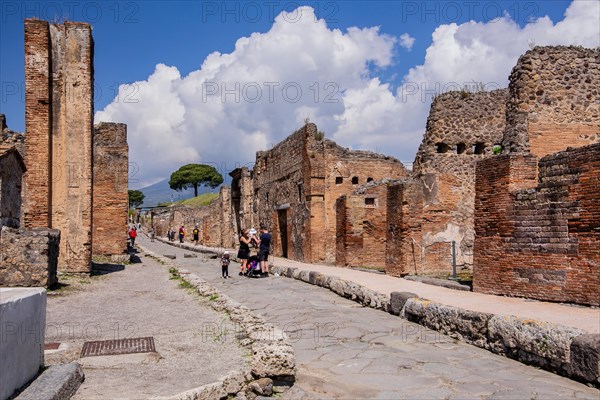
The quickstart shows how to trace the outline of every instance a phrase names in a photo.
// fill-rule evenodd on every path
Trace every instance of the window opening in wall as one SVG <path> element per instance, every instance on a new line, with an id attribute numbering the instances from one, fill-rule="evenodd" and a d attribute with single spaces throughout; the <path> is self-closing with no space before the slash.
<path id="1" fill-rule="evenodd" d="M 368 197 L 366 198 L 365 199 L 365 205 L 368 206 L 375 206 L 375 200 L 377 199 Z"/>
<path id="2" fill-rule="evenodd" d="M 302 185 L 300 184 L 297 185 L 298 191 L 298 201 L 301 202 L 302 202 Z"/>
<path id="3" fill-rule="evenodd" d="M 485 149 L 485 144 L 480 142 L 478 143 L 476 143 L 473 148 L 473 153 L 476 154 L 483 154 Z"/>
<path id="4" fill-rule="evenodd" d="M 335 183 L 338 184 L 342 184 L 343 182 L 343 177 L 336 177 L 335 179 Z"/>
<path id="5" fill-rule="evenodd" d="M 450 149 L 450 148 L 447 144 L 443 143 L 438 143 L 437 146 L 437 153 L 445 153 L 449 151 Z"/>
<path id="6" fill-rule="evenodd" d="M 359 177 L 353 177 L 352 180 L 352 184 L 358 184 L 359 179 L 357 178 Z"/>
<path id="7" fill-rule="evenodd" d="M 463 143 L 458 143 L 456 149 L 457 154 L 461 154 L 465 153 L 466 149 L 466 145 Z"/>
<path id="8" fill-rule="evenodd" d="M 269 193 L 266 193 L 266 201 L 268 204 L 269 200 Z"/>
<path id="9" fill-rule="evenodd" d="M 367 180 L 367 182 L 372 182 L 374 179 L 372 177 L 368 177 Z"/>

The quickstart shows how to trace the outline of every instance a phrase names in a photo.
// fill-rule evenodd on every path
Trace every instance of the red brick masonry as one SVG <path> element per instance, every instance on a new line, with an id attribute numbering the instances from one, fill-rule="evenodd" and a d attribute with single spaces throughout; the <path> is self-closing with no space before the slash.
<path id="1" fill-rule="evenodd" d="M 477 163 L 476 176 L 475 226 L 476 232 L 474 255 L 474 291 L 494 294 L 527 297 L 550 301 L 567 302 L 600 306 L 600 143 L 574 149 L 570 149 L 544 157 L 537 163 L 534 155 L 507 155 L 492 157 Z"/>

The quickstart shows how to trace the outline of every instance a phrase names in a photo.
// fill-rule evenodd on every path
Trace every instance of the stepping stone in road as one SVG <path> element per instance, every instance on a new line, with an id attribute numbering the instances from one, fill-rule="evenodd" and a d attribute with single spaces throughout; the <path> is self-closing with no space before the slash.
<path id="1" fill-rule="evenodd" d="M 198 257 L 197 254 L 185 253 L 184 254 L 184 258 L 196 258 Z"/>
<path id="2" fill-rule="evenodd" d="M 171 259 L 176 259 L 176 255 L 172 254 L 163 254 L 163 258 L 164 257 Z"/>

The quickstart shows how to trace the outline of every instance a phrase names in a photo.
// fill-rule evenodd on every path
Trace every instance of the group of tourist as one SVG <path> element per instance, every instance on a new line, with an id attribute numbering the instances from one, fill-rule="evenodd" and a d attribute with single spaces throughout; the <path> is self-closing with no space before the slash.
<path id="1" fill-rule="evenodd" d="M 258 236 L 255 229 L 243 229 L 239 239 L 239 249 L 237 257 L 241 262 L 241 265 L 239 275 L 269 277 L 269 271 L 268 260 L 271 243 L 271 235 L 265 225 L 261 224 Z M 252 248 L 258 248 L 257 260 L 256 261 L 259 264 L 255 267 L 253 263 L 249 263 L 251 251 Z"/>
<path id="2" fill-rule="evenodd" d="M 177 235 L 180 243 L 184 243 L 184 241 L 186 234 L 185 226 L 183 224 L 178 228 Z M 196 224 L 192 232 L 193 240 L 195 245 L 198 245 L 200 238 L 200 230 Z M 169 226 L 167 233 L 167 238 L 170 242 L 175 240 L 176 231 L 173 228 Z"/>

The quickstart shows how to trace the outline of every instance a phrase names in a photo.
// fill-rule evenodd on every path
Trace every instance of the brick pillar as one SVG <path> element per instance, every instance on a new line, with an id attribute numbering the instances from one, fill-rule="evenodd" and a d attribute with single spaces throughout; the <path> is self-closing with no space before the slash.
<path id="1" fill-rule="evenodd" d="M 408 181 L 400 183 L 395 183 L 388 186 L 387 199 L 387 232 L 385 268 L 386 274 L 393 276 L 400 276 L 408 274 L 418 274 L 422 266 L 422 234 L 421 230 L 423 199 L 423 191 L 420 181 Z"/>
<path id="2" fill-rule="evenodd" d="M 123 233 L 128 221 L 128 158 L 127 125 L 119 123 L 101 123 L 94 126 L 94 158 L 93 177 L 94 181 L 93 200 L 93 235 L 92 250 L 94 255 L 121 255 L 127 248 L 127 237 Z"/>
<path id="3" fill-rule="evenodd" d="M 24 23 L 25 31 L 25 118 L 26 139 L 25 143 L 27 172 L 25 176 L 25 203 L 24 222 L 27 228 L 51 226 L 50 218 L 51 198 L 51 153 L 52 149 L 51 132 L 52 113 L 51 108 L 52 98 L 50 81 L 51 77 L 50 66 L 51 62 L 49 25 L 46 21 L 26 19 Z"/>
<path id="4" fill-rule="evenodd" d="M 50 25 L 52 60 L 53 113 L 52 120 L 52 162 L 54 173 L 52 187 L 51 228 L 62 230 L 59 263 L 59 271 L 88 273 L 91 266 L 92 228 L 93 154 L 92 149 L 93 133 L 93 44 L 90 24 L 66 22 L 64 25 Z"/>

